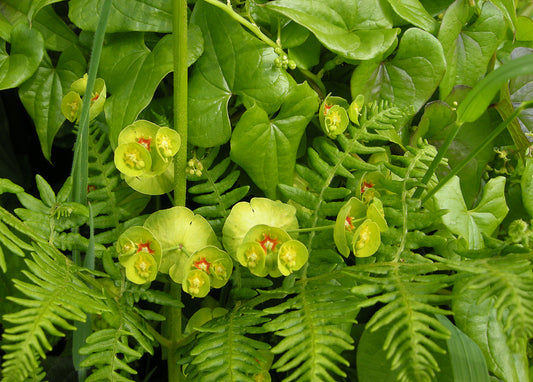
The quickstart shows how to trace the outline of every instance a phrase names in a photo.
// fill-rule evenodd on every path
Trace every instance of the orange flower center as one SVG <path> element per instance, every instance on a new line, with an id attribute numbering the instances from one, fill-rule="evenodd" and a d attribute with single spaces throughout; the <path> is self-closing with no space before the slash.
<path id="1" fill-rule="evenodd" d="M 275 246 L 281 242 L 276 238 L 270 237 L 270 235 L 268 234 L 262 234 L 264 235 L 264 239 L 260 241 L 259 242 L 259 243 L 265 252 L 271 251 L 275 251 Z"/>
<path id="2" fill-rule="evenodd" d="M 147 138 L 141 137 L 137 140 L 137 144 L 138 143 L 144 147 L 149 151 L 150 151 L 151 138 Z"/>
<path id="3" fill-rule="evenodd" d="M 202 270 L 209 274 L 209 270 L 211 266 L 211 265 L 205 258 L 200 258 L 199 260 L 194 262 L 193 265 L 195 267 L 198 269 Z"/>

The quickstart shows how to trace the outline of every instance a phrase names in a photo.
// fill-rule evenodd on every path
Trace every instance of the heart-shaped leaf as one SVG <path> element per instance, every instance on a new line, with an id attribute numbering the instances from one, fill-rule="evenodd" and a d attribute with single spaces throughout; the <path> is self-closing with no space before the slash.
<path id="1" fill-rule="evenodd" d="M 469 249 L 480 249 L 484 247 L 483 234 L 490 236 L 504 219 L 508 211 L 505 199 L 505 177 L 499 177 L 493 178 L 484 186 L 482 197 L 478 205 L 473 210 L 468 210 L 464 201 L 459 182 L 459 178 L 455 176 L 440 189 L 435 195 L 436 208 L 449 211 L 442 218 L 443 224 L 453 233 L 465 239 Z"/>
<path id="2" fill-rule="evenodd" d="M 1 4 L 0 29 L 0 37 L 10 42 L 9 34 L 11 30 L 11 24 L 15 25 L 21 22 L 26 22 L 34 17 L 31 23 L 33 28 L 37 29 L 43 36 L 46 49 L 57 51 L 63 51 L 68 48 L 73 44 L 79 44 L 78 36 L 74 33 L 61 17 L 54 11 L 53 7 L 45 7 L 36 12 L 35 11 L 39 4 L 50 0 L 33 1 L 9 0 L 2 0 Z M 7 33 L 7 37 L 3 36 Z"/>
<path id="3" fill-rule="evenodd" d="M 113 0 L 106 29 L 106 33 L 132 31 L 172 32 L 172 3 L 166 0 Z M 95 31 L 99 20 L 101 18 L 100 9 L 101 0 L 71 0 L 69 3 L 69 17 L 72 22 L 81 29 L 88 31 Z"/>
<path id="4" fill-rule="evenodd" d="M 277 116 L 271 120 L 265 110 L 258 106 L 253 106 L 244 113 L 236 126 L 231 139 L 231 158 L 245 170 L 255 183 L 259 187 L 270 197 L 275 198 L 277 185 L 281 183 L 286 184 L 292 184 L 293 174 L 296 158 L 296 153 L 303 133 L 308 123 L 318 108 L 318 100 L 316 94 L 306 82 L 294 87 L 286 97 Z"/>
<path id="5" fill-rule="evenodd" d="M 63 52 L 60 57 L 57 66 L 54 68 L 47 63 L 43 62 L 35 74 L 20 87 L 19 94 L 21 100 L 28 113 L 34 121 L 43 154 L 47 160 L 51 161 L 51 150 L 53 141 L 55 136 L 65 119 L 61 111 L 61 102 L 63 97 L 69 90 L 71 83 L 83 75 L 86 68 L 86 61 L 81 51 L 73 45 L 71 48 Z"/>
<path id="6" fill-rule="evenodd" d="M 483 77 L 486 72 L 489 61 L 500 43 L 505 31 L 505 22 L 501 11 L 489 2 L 484 3 L 481 13 L 472 25 L 466 26 L 469 22 L 473 12 L 467 0 L 458 0 L 449 7 L 444 16 L 438 36 L 445 53 L 447 64 L 447 70 L 440 85 L 440 91 L 441 99 L 447 96 L 454 86 L 459 85 L 473 86 Z"/>
<path id="7" fill-rule="evenodd" d="M 6 50 L 5 41 L 0 43 L 0 90 L 13 88 L 18 86 L 32 76 L 39 66 L 44 53 L 44 41 L 40 32 L 25 23 L 19 23 L 11 29 L 11 49 L 9 55 Z"/>
<path id="8" fill-rule="evenodd" d="M 433 33 L 437 28 L 437 22 L 428 12 L 418 0 L 387 0 L 396 13 L 402 18 L 412 24 L 431 33 Z"/>
<path id="9" fill-rule="evenodd" d="M 152 51 L 147 48 L 142 34 L 131 33 L 113 36 L 105 46 L 102 52 L 101 61 L 101 73 L 111 94 L 105 105 L 106 118 L 110 128 L 110 137 L 112 145 L 116 145 L 119 133 L 126 126 L 134 122 L 141 111 L 150 103 L 157 87 L 163 78 L 173 70 L 172 41 L 172 35 L 165 35 L 155 46 Z M 192 26 L 188 31 L 188 65 L 192 64 L 201 53 L 203 42 L 199 28 Z"/>
<path id="10" fill-rule="evenodd" d="M 366 102 L 384 99 L 401 108 L 408 108 L 413 107 L 413 112 L 418 111 L 431 96 L 437 87 L 446 69 L 446 65 L 442 47 L 438 40 L 428 32 L 415 28 L 411 28 L 405 32 L 401 40 L 397 53 L 391 61 L 367 61 L 362 63 L 354 70 L 351 80 L 351 92 L 354 99 L 362 93 Z"/>
<path id="11" fill-rule="evenodd" d="M 327 1 L 321 2 L 310 0 L 278 0 L 267 3 L 266 7 L 287 17 L 310 30 L 325 47 L 345 58 L 352 60 L 368 60 L 383 54 L 395 43 L 398 30 L 392 28 L 391 13 L 389 7 L 384 7 L 377 1 L 366 2 L 360 1 Z"/>
<path id="12" fill-rule="evenodd" d="M 244 31 L 242 27 L 222 10 L 203 2 L 197 2 L 190 21 L 200 26 L 205 41 L 204 52 L 195 65 L 189 83 L 189 107 L 188 112 L 189 142 L 194 145 L 205 147 L 221 145 L 230 139 L 231 129 L 227 107 L 232 94 L 240 96 L 245 106 L 250 107 L 255 104 L 269 113 L 277 110 L 289 88 L 289 79 L 285 72 L 275 66 L 276 55 L 273 49 Z"/>

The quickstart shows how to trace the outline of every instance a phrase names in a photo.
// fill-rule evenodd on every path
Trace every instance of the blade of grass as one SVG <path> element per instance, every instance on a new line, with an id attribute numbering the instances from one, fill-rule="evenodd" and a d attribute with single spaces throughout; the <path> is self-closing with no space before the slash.
<path id="1" fill-rule="evenodd" d="M 99 20 L 93 41 L 91 58 L 89 64 L 88 77 L 85 94 L 83 98 L 80 120 L 74 151 L 74 156 L 71 174 L 73 179 L 73 187 L 71 196 L 71 200 L 85 205 L 87 201 L 88 171 L 88 144 L 89 114 L 91 95 L 93 90 L 99 63 L 109 14 L 111 5 L 111 0 L 105 0 L 102 4 Z M 73 334 L 73 342 L 72 347 L 74 368 L 78 371 L 78 379 L 80 382 L 85 381 L 88 369 L 79 367 L 82 358 L 79 354 L 79 348 L 85 344 L 85 339 L 92 333 L 92 327 L 89 315 L 86 322 L 76 324 L 77 329 Z M 86 265 L 91 266 L 94 270 L 94 240 L 92 248 L 90 247 L 86 256 Z M 73 260 L 78 266 L 82 263 L 79 251 L 73 251 Z"/>
<path id="2" fill-rule="evenodd" d="M 498 127 L 491 132 L 480 145 L 450 171 L 444 178 L 440 180 L 438 184 L 426 194 L 422 200 L 423 203 L 430 198 L 441 188 L 454 176 L 460 171 L 474 158 L 489 144 L 500 134 L 504 131 L 511 122 L 525 109 L 533 106 L 533 101 L 527 101 L 529 102 L 524 102 L 510 114 L 508 118 L 498 125 Z"/>
<path id="3" fill-rule="evenodd" d="M 185 206 L 186 190 L 187 143 L 188 139 L 187 122 L 188 75 L 187 54 L 187 0 L 172 0 L 173 12 L 173 47 L 174 65 L 173 114 L 174 127 L 181 138 L 181 146 L 176 156 L 174 164 L 175 168 L 174 204 L 178 206 Z M 178 362 L 177 345 L 182 337 L 182 322 L 181 309 L 170 307 L 167 312 L 167 335 L 172 345 L 168 350 L 168 362 L 167 366 L 169 382 L 178 382 L 184 379 Z M 181 301 L 181 286 L 170 280 L 170 294 L 179 301 Z"/>

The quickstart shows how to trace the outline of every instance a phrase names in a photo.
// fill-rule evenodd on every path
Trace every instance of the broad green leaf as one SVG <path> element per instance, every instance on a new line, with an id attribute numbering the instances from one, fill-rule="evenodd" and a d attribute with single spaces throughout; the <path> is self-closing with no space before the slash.
<path id="1" fill-rule="evenodd" d="M 308 123 L 318 108 L 318 100 L 316 94 L 307 83 L 294 86 L 284 100 L 280 110 L 276 117 L 271 120 L 265 110 L 258 106 L 253 106 L 244 113 L 235 127 L 231 140 L 231 158 L 245 170 L 257 186 L 263 190 L 268 197 L 275 198 L 277 185 L 281 183 L 292 185 L 293 175 L 296 158 L 296 154 L 302 135 Z"/>
<path id="2" fill-rule="evenodd" d="M 314 66 L 318 64 L 320 60 L 320 51 L 322 46 L 318 40 L 313 36 L 308 37 L 304 43 L 296 47 L 288 49 L 289 58 L 296 62 L 297 67 L 309 70 Z"/>
<path id="3" fill-rule="evenodd" d="M 503 326 L 497 318 L 497 312 L 494 306 L 494 299 L 485 299 L 482 303 L 478 302 L 481 296 L 485 293 L 484 289 L 469 288 L 468 283 L 459 281 L 454 287 L 453 308 L 456 326 L 461 330 L 478 345 L 484 355 L 490 370 L 497 376 L 507 382 L 519 382 L 528 381 L 528 363 L 526 355 L 525 341 L 519 345 L 520 350 L 515 351 L 509 346 Z"/>
<path id="4" fill-rule="evenodd" d="M 38 30 L 42 35 L 44 39 L 46 49 L 57 51 L 62 51 L 74 44 L 79 44 L 78 37 L 67 25 L 64 20 L 57 15 L 52 7 L 45 7 L 37 13 L 32 21 L 32 27 Z M 30 18 L 30 14 L 32 5 L 37 3 L 30 0 L 3 0 L 0 4 L 0 18 L 5 17 L 10 24 L 15 25 L 20 22 L 27 22 Z M 0 20 L 0 25 L 3 23 Z"/>
<path id="5" fill-rule="evenodd" d="M 60 2 L 65 0 L 35 0 L 31 2 L 31 5 L 27 15 L 29 20 L 32 21 L 37 13 L 43 8 L 51 4 Z"/>
<path id="6" fill-rule="evenodd" d="M 489 61 L 500 43 L 505 31 L 505 22 L 502 14 L 498 8 L 489 2 L 484 3 L 481 13 L 472 25 L 467 26 L 473 14 L 473 10 L 469 5 L 467 0 L 457 0 L 447 11 L 444 16 L 438 37 L 443 47 L 447 63 L 447 70 L 440 85 L 441 100 L 448 95 L 454 86 L 459 85 L 474 86 L 485 75 Z"/>
<path id="7" fill-rule="evenodd" d="M 6 41 L 10 39 L 11 32 L 12 26 L 7 18 L 0 11 L 0 39 L 6 40 Z"/>
<path id="8" fill-rule="evenodd" d="M 435 204 L 438 209 L 449 211 L 442 218 L 443 224 L 453 233 L 465 239 L 468 245 L 468 249 L 480 249 L 484 247 L 483 234 L 490 236 L 504 219 L 508 211 L 508 208 L 505 201 L 505 182 L 506 178 L 502 177 L 491 178 L 484 187 L 482 196 L 478 205 L 473 210 L 468 210 L 465 204 L 460 187 L 459 179 L 456 175 L 440 189 L 435 195 Z"/>
<path id="9" fill-rule="evenodd" d="M 365 329 L 360 337 L 359 343 L 357 349 L 357 375 L 359 381 L 392 382 L 398 382 L 399 370 L 393 370 L 393 365 L 392 360 L 387 359 L 387 352 L 383 349 L 387 336 L 391 329 L 390 324 L 374 331 Z M 454 381 L 449 358 L 434 351 L 433 355 L 437 361 L 440 369 L 435 380 L 439 382 L 459 382 Z M 435 341 L 440 347 L 445 348 L 444 341 Z"/>
<path id="10" fill-rule="evenodd" d="M 274 60 L 277 56 L 273 49 L 244 31 L 242 27 L 222 10 L 203 2 L 197 2 L 190 21 L 200 27 L 205 41 L 203 54 L 194 66 L 189 83 L 189 106 L 188 110 L 189 142 L 194 145 L 205 147 L 211 147 L 223 144 L 229 140 L 231 133 L 231 127 L 227 109 L 230 98 L 234 95 L 240 96 L 245 106 L 250 107 L 255 104 L 270 113 L 278 109 L 285 94 L 289 91 L 290 81 L 286 73 L 275 66 Z"/>
<path id="11" fill-rule="evenodd" d="M 30 27 L 24 23 L 19 23 L 13 27 L 11 34 L 11 47 L 9 55 L 6 50 L 5 42 L 0 43 L 0 90 L 13 88 L 18 86 L 32 76 L 39 66 L 44 53 L 44 43 L 43 38 L 39 31 Z"/>
<path id="12" fill-rule="evenodd" d="M 421 3 L 417 0 L 387 0 L 396 13 L 402 18 L 412 24 L 431 33 L 435 32 L 438 26 L 436 20 L 429 14 Z"/>
<path id="13" fill-rule="evenodd" d="M 172 32 L 172 2 L 165 0 L 113 0 L 106 29 L 106 33 L 133 31 Z M 69 18 L 76 26 L 85 31 L 95 31 L 100 17 L 101 0 L 70 0 L 69 5 Z"/>
<path id="14" fill-rule="evenodd" d="M 526 75 L 517 76 L 511 79 L 509 83 L 510 100 L 513 105 L 516 105 L 529 100 L 533 100 L 533 73 Z M 523 110 L 516 120 L 519 124 L 523 133 L 533 132 L 533 109 L 530 108 Z M 530 55 L 533 53 L 533 49 L 525 48 L 517 48 L 511 52 L 511 57 L 513 60 L 523 56 Z"/>
<path id="15" fill-rule="evenodd" d="M 515 32 L 517 28 L 517 19 L 515 1 L 513 0 L 492 0 L 492 4 L 493 3 L 501 10 L 506 20 L 510 26 L 513 32 Z"/>
<path id="16" fill-rule="evenodd" d="M 107 99 L 105 106 L 106 119 L 110 127 L 110 137 L 112 145 L 116 145 L 119 133 L 126 126 L 134 122 L 138 115 L 150 102 L 158 85 L 165 76 L 173 70 L 172 41 L 172 35 L 166 35 L 158 41 L 152 51 L 146 47 L 143 34 L 135 33 L 113 35 L 103 48 L 100 65 L 101 69 L 100 73 L 106 82 L 107 88 L 112 95 Z M 202 52 L 202 39 L 199 29 L 193 26 L 188 31 L 188 63 L 192 64 Z"/>
<path id="17" fill-rule="evenodd" d="M 381 55 L 389 49 L 396 41 L 396 36 L 400 30 L 393 29 L 389 11 L 378 2 L 348 1 L 337 0 L 320 2 L 311 0 L 278 0 L 266 3 L 266 7 L 287 17 L 310 30 L 325 47 L 343 57 L 352 60 L 367 60 Z"/>
<path id="18" fill-rule="evenodd" d="M 451 332 L 451 337 L 447 341 L 448 351 L 450 358 L 454 377 L 454 381 L 485 382 L 489 382 L 489 375 L 487 365 L 482 352 L 475 342 L 448 320 L 445 316 L 437 315 L 437 319 Z"/>
<path id="19" fill-rule="evenodd" d="M 533 41 L 533 21 L 530 17 L 520 16 L 517 20 L 516 35 L 516 39 L 519 41 Z"/>
<path id="20" fill-rule="evenodd" d="M 43 62 L 35 74 L 20 87 L 19 92 L 20 99 L 28 113 L 33 119 L 40 143 L 43 154 L 47 160 L 51 161 L 51 154 L 52 144 L 55 136 L 65 119 L 61 111 L 61 102 L 63 97 L 69 90 L 71 83 L 83 75 L 86 69 L 86 62 L 84 57 L 80 50 L 74 46 L 62 53 L 55 68 Z"/>
<path id="21" fill-rule="evenodd" d="M 391 61 L 366 61 L 356 67 L 351 78 L 351 91 L 353 99 L 362 93 L 366 102 L 384 99 L 401 108 L 408 108 L 413 107 L 414 112 L 418 111 L 433 94 L 445 72 L 446 64 L 441 44 L 434 36 L 422 30 L 415 28 L 411 28 L 405 32 L 400 42 L 398 50 L 394 57 Z"/>
<path id="22" fill-rule="evenodd" d="M 490 104 L 497 93 L 506 82 L 515 77 L 529 75 L 533 74 L 533 54 L 527 54 L 527 55 L 511 60 L 489 74 L 480 81 L 477 84 L 461 103 L 457 109 L 457 122 L 461 123 L 474 121 L 482 115 Z"/>

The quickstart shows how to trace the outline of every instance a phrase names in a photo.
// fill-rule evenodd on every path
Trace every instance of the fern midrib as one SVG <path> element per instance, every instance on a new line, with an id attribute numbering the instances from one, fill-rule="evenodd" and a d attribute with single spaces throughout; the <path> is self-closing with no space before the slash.
<path id="1" fill-rule="evenodd" d="M 93 134 L 89 134 L 90 141 L 89 147 L 92 151 L 90 153 L 91 157 L 95 159 L 96 165 L 100 174 L 99 176 L 103 179 L 105 190 L 109 204 L 111 208 L 114 227 L 118 226 L 120 221 L 119 216 L 115 210 L 116 204 L 117 206 L 115 195 L 111 189 L 109 177 L 105 173 L 105 163 L 102 158 L 99 152 L 94 153 L 91 148 L 97 146 L 94 141 L 96 140 L 93 136 Z M 110 150 L 110 147 L 107 147 L 106 150 Z M 107 154 L 105 157 L 108 158 Z"/>
<path id="2" fill-rule="evenodd" d="M 315 368 L 317 363 L 316 361 L 317 357 L 316 344 L 316 333 L 315 326 L 313 321 L 311 312 L 309 310 L 309 305 L 307 302 L 307 290 L 305 289 L 306 283 L 303 290 L 300 294 L 303 304 L 303 310 L 305 314 L 305 318 L 306 324 L 309 329 L 311 333 L 312 349 L 311 361 L 311 376 L 316 376 Z"/>
<path id="3" fill-rule="evenodd" d="M 121 319 L 119 327 L 116 329 L 115 334 L 115 340 L 113 343 L 113 347 L 112 349 L 113 353 L 113 357 L 111 358 L 110 367 L 110 381 L 113 382 L 117 381 L 114 374 L 115 369 L 116 357 L 118 346 L 118 341 L 120 340 L 120 336 L 119 334 L 121 331 L 124 324 L 124 321 L 122 308 L 119 303 L 118 305 L 117 303 Z"/>
<path id="4" fill-rule="evenodd" d="M 334 166 L 329 167 L 330 171 L 323 183 L 323 185 L 318 195 L 318 202 L 314 211 L 313 216 L 311 228 L 316 228 L 318 223 L 319 216 L 318 211 L 319 213 L 320 208 L 324 202 L 324 194 L 329 187 L 335 175 L 337 170 L 348 156 L 351 155 L 351 151 L 356 142 L 356 138 L 351 139 L 347 150 L 343 152 L 339 159 Z M 307 248 L 312 248 L 312 243 L 316 233 L 315 231 L 311 231 L 307 243 Z M 302 278 L 306 278 L 307 273 L 308 263 L 306 263 L 303 269 Z"/>
<path id="5" fill-rule="evenodd" d="M 404 305 L 408 313 L 409 318 L 408 323 L 409 340 L 411 344 L 409 353 L 412 354 L 411 361 L 418 359 L 418 353 L 414 351 L 420 346 L 422 346 L 417 339 L 416 332 L 414 328 L 413 321 L 413 311 L 409 292 L 406 290 L 405 285 L 399 273 L 399 267 L 394 267 L 393 279 L 397 287 L 398 292 L 399 292 Z M 412 362 L 410 368 L 413 370 L 418 369 L 415 367 L 411 367 L 418 364 L 416 362 Z"/>
<path id="6" fill-rule="evenodd" d="M 518 312 L 520 319 L 516 324 L 516 326 L 519 326 L 521 332 L 527 332 L 527 327 L 525 323 L 528 321 L 529 314 L 522 303 L 523 298 L 520 294 L 521 289 L 516 287 L 516 285 L 510 282 L 509 277 L 504 277 L 509 275 L 505 273 L 493 268 L 492 271 L 498 278 L 504 286 L 506 290 L 510 291 L 515 308 Z M 511 333 L 513 332 L 513 328 L 515 328 L 515 323 L 511 327 Z"/>

